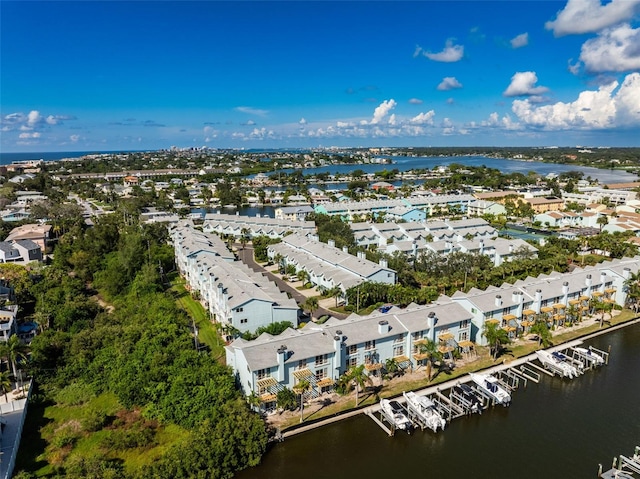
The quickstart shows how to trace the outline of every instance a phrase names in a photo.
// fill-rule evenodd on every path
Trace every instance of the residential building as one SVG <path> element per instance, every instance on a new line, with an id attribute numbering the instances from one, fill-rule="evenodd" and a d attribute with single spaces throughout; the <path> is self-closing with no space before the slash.
<path id="1" fill-rule="evenodd" d="M 364 316 L 352 315 L 343 320 L 332 318 L 322 325 L 310 323 L 300 330 L 289 329 L 277 336 L 264 334 L 254 341 L 236 340 L 226 347 L 227 364 L 233 369 L 239 384 L 245 394 L 258 394 L 263 410 L 274 410 L 277 392 L 285 387 L 292 388 L 302 379 L 310 381 L 312 397 L 331 390 L 335 381 L 352 367 L 364 365 L 368 375 L 377 375 L 387 359 L 393 359 L 403 367 L 419 367 L 427 357 L 420 350 L 420 345 L 428 340 L 437 342 L 442 352 L 469 351 L 475 344 L 486 345 L 486 339 L 482 334 L 486 323 L 494 323 L 513 337 L 528 330 L 535 320 L 546 320 L 551 327 L 561 325 L 569 316 L 578 317 L 593 312 L 593 300 L 621 305 L 626 304 L 626 279 L 640 270 L 640 256 L 610 261 L 565 273 L 553 273 L 485 289 L 472 289 L 468 293 L 458 292 L 451 297 L 441 296 L 435 303 L 420 306 L 413 304 L 404 309 L 393 307 Z"/>
<path id="2" fill-rule="evenodd" d="M 224 214 L 219 213 L 209 213 L 205 215 L 203 226 L 203 231 L 210 233 L 214 232 L 220 235 L 226 235 L 238 238 L 247 234 L 252 238 L 256 236 L 268 236 L 272 238 L 280 238 L 291 232 L 298 232 L 302 234 L 315 233 L 315 223 L 307 221 L 294 221 L 283 219 L 276 219 L 263 216 L 252 217 L 237 215 Z"/>
<path id="3" fill-rule="evenodd" d="M 241 262 L 237 261 L 221 239 L 214 235 L 203 233 L 195 229 L 187 222 L 183 222 L 171 230 L 171 235 L 174 246 L 178 271 L 184 276 L 190 290 L 196 293 L 203 305 L 209 312 L 213 320 L 243 332 L 254 331 L 258 328 L 277 322 L 288 321 L 296 326 L 299 310 L 296 302 L 278 289 L 276 285 L 261 274 L 255 272 Z"/>
<path id="4" fill-rule="evenodd" d="M 280 207 L 275 209 L 275 218 L 279 220 L 296 221 L 305 221 L 306 217 L 310 214 L 314 212 L 314 207 L 308 206 L 298 206 Z"/>
<path id="5" fill-rule="evenodd" d="M 39 246 L 43 254 L 46 252 L 46 249 L 50 240 L 52 226 L 47 224 L 24 224 L 26 225 L 19 226 L 13 229 L 6 238 L 5 241 L 9 242 L 13 241 L 28 240 L 32 241 Z"/>
<path id="6" fill-rule="evenodd" d="M 9 242 L 7 241 L 0 242 L 0 263 L 28 263 L 34 261 L 42 261 L 43 257 L 42 252 L 39 245 L 30 240 L 18 240 Z"/>
<path id="7" fill-rule="evenodd" d="M 268 246 L 267 253 L 272 262 L 277 260 L 285 267 L 293 265 L 297 271 L 302 270 L 306 271 L 312 284 L 322 289 L 331 289 L 338 286 L 344 293 L 348 289 L 365 281 L 395 284 L 398 279 L 395 271 L 387 267 L 386 261 L 381 260 L 380 264 L 367 260 L 364 253 L 359 253 L 357 257 L 350 254 L 346 251 L 335 247 L 335 243 L 330 240 L 328 244 L 318 241 L 317 237 L 305 236 L 298 234 L 292 234 L 283 238 L 281 243 Z"/>

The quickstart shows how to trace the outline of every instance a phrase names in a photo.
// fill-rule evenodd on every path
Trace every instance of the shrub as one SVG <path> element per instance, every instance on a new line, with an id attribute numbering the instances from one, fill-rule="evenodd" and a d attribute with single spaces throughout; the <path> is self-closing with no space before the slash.
<path id="1" fill-rule="evenodd" d="M 91 386 L 85 383 L 77 381 L 72 383 L 61 389 L 58 392 L 55 396 L 55 399 L 58 404 L 71 406 L 84 404 L 96 396 L 91 387 Z"/>

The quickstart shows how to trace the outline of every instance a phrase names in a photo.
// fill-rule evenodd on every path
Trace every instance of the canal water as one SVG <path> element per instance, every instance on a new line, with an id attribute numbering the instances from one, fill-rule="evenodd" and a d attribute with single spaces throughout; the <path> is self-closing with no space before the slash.
<path id="1" fill-rule="evenodd" d="M 525 174 L 531 171 L 543 176 L 550 174 L 558 175 L 564 172 L 573 171 L 582 171 L 585 178 L 590 177 L 598 180 L 602 183 L 611 183 L 636 181 L 638 177 L 634 174 L 625 171 L 601 169 L 576 165 L 512 160 L 501 158 L 494 158 L 479 155 L 475 156 L 427 157 L 389 157 L 393 164 L 361 164 L 355 165 L 349 164 L 331 165 L 314 168 L 308 168 L 301 171 L 306 175 L 321 173 L 327 173 L 341 175 L 360 169 L 366 173 L 374 173 L 380 171 L 397 169 L 401 171 L 420 169 L 427 169 L 431 170 L 439 166 L 444 166 L 453 163 L 476 167 L 484 166 L 496 169 L 508 174 L 517 172 Z M 291 169 L 279 170 L 285 173 L 296 171 Z"/>
<path id="2" fill-rule="evenodd" d="M 598 463 L 610 469 L 612 458 L 620 454 L 631 455 L 635 446 L 640 444 L 640 325 L 634 325 L 594 339 L 586 343 L 605 350 L 611 345 L 612 351 L 609 365 L 587 373 L 572 381 L 544 376 L 539 384 L 532 383 L 515 391 L 512 405 L 508 408 L 498 407 L 473 416 L 454 420 L 445 431 L 437 434 L 418 430 L 409 435 L 401 432 L 390 438 L 369 418 L 363 415 L 295 436 L 275 446 L 265 455 L 261 466 L 238 473 L 240 479 L 267 478 L 325 478 L 338 479 L 369 478 L 456 478 L 519 479 L 596 478 Z"/>

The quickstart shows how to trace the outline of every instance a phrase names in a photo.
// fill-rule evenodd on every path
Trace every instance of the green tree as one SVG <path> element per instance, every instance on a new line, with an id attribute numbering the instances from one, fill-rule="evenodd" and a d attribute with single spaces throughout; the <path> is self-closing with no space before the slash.
<path id="1" fill-rule="evenodd" d="M 27 358 L 28 348 L 18 337 L 17 335 L 12 335 L 5 344 L 0 345 L 0 356 L 8 361 L 11 365 L 12 374 L 17 377 L 18 367 L 19 361 Z"/>
<path id="2" fill-rule="evenodd" d="M 539 344 L 540 345 L 546 348 L 552 345 L 552 335 L 546 322 L 547 321 L 536 321 L 534 325 L 531 325 L 530 332 L 537 335 Z"/>
<path id="3" fill-rule="evenodd" d="M 419 353 L 425 356 L 424 362 L 425 360 L 426 373 L 429 384 L 432 379 L 432 371 L 433 363 L 442 361 L 443 356 L 439 350 L 437 344 L 433 341 L 429 339 L 424 339 L 422 343 L 419 346 Z"/>
<path id="4" fill-rule="evenodd" d="M 296 395 L 291 389 L 285 387 L 277 392 L 276 399 L 277 407 L 283 410 L 294 410 L 297 404 Z"/>
<path id="5" fill-rule="evenodd" d="M 313 296 L 307 298 L 306 299 L 303 305 L 305 310 L 309 311 L 310 316 L 313 317 L 313 313 L 317 310 L 319 306 L 319 302 L 317 297 Z"/>
<path id="6" fill-rule="evenodd" d="M 348 373 L 349 382 L 353 384 L 355 388 L 356 396 L 355 401 L 355 405 L 357 408 L 359 401 L 359 392 L 362 388 L 363 392 L 366 383 L 372 384 L 372 381 L 368 374 L 365 371 L 365 367 L 363 363 L 361 365 L 351 368 Z"/>
<path id="7" fill-rule="evenodd" d="M 311 388 L 311 384 L 307 379 L 302 379 L 294 386 L 294 390 L 300 397 L 300 423 L 302 423 L 304 419 L 303 418 L 305 395 Z"/>
<path id="8" fill-rule="evenodd" d="M 5 402 L 8 403 L 7 393 L 11 391 L 12 389 L 12 383 L 9 371 L 4 371 L 0 373 L 0 388 L 4 394 L 5 396 Z"/>
<path id="9" fill-rule="evenodd" d="M 498 325 L 494 322 L 489 322 L 485 321 L 483 328 L 482 335 L 486 338 L 490 348 L 492 358 L 496 359 L 503 346 L 511 343 L 511 339 L 509 337 L 507 332 L 503 329 L 498 327 Z"/>

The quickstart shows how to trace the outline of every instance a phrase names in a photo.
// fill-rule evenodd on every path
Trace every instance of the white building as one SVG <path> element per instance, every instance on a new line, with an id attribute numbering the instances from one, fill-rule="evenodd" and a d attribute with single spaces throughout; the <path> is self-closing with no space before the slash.
<path id="1" fill-rule="evenodd" d="M 337 286 L 344 292 L 348 289 L 365 281 L 395 284 L 397 279 L 396 272 L 388 268 L 386 263 L 383 259 L 380 264 L 367 260 L 363 253 L 356 257 L 343 250 L 336 248 L 332 241 L 328 244 L 318 241 L 316 237 L 312 238 L 297 234 L 293 234 L 283 238 L 281 243 L 270 245 L 267 250 L 269 258 L 274 261 L 278 255 L 281 266 L 293 265 L 297 271 L 303 270 L 308 273 L 310 282 L 322 289 L 331 289 Z"/>
<path id="2" fill-rule="evenodd" d="M 242 332 L 253 331 L 260 327 L 277 322 L 288 321 L 296 326 L 299 309 L 295 301 L 279 290 L 276 285 L 240 262 L 234 260 L 234 256 L 217 236 L 200 232 L 187 223 L 183 223 L 172 230 L 171 234 L 175 250 L 176 264 L 179 271 L 184 277 L 191 290 L 198 292 L 201 302 L 210 313 L 213 320 L 230 326 Z"/>

